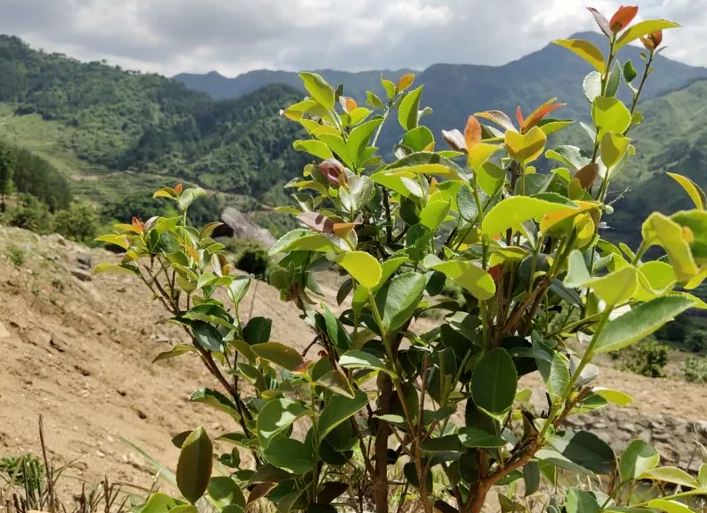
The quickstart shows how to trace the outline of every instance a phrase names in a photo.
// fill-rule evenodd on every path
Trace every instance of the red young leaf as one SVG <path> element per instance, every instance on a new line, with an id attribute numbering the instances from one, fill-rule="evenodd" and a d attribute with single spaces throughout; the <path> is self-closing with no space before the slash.
<path id="1" fill-rule="evenodd" d="M 501 277 L 503 270 L 503 264 L 499 264 L 495 266 L 488 269 L 488 273 L 491 275 L 494 280 L 495 281 L 499 281 L 497 280 Z"/>
<path id="2" fill-rule="evenodd" d="M 316 212 L 303 212 L 296 216 L 303 224 L 320 233 L 333 233 L 334 227 L 334 222 L 326 216 Z"/>
<path id="3" fill-rule="evenodd" d="M 174 190 L 176 194 L 177 195 L 181 194 L 181 193 L 183 189 L 183 185 L 180 183 L 181 184 L 177 184 L 174 188 Z"/>
<path id="4" fill-rule="evenodd" d="M 659 46 L 662 42 L 663 37 L 662 30 L 661 30 L 651 33 L 644 37 L 641 37 L 641 40 L 644 45 L 649 51 L 653 50 Z"/>
<path id="5" fill-rule="evenodd" d="M 506 130 L 514 131 L 516 130 L 513 124 L 511 119 L 504 113 L 500 111 L 496 110 L 491 110 L 484 112 L 476 113 L 475 116 L 487 119 L 497 124 Z"/>
<path id="6" fill-rule="evenodd" d="M 407 74 L 400 77 L 396 86 L 396 91 L 401 92 L 409 88 L 413 83 L 415 79 L 415 74 Z"/>
<path id="7" fill-rule="evenodd" d="M 558 104 L 553 103 L 558 99 L 554 98 L 547 102 L 536 109 L 524 122 L 521 127 L 521 132 L 525 132 L 525 131 L 533 126 L 539 121 L 544 118 L 547 114 L 566 105 L 567 104 L 562 103 Z"/>
<path id="8" fill-rule="evenodd" d="M 333 226 L 333 233 L 340 238 L 346 238 L 349 234 L 356 226 L 361 224 L 361 222 L 355 222 L 353 223 L 335 223 Z"/>
<path id="9" fill-rule="evenodd" d="M 442 130 L 443 137 L 450 147 L 454 150 L 458 151 L 467 152 L 466 142 L 464 137 L 459 130 L 455 129 L 449 131 Z"/>
<path id="10" fill-rule="evenodd" d="M 609 27 L 614 33 L 618 33 L 629 25 L 636 15 L 638 11 L 638 6 L 620 6 L 609 22 Z"/>
<path id="11" fill-rule="evenodd" d="M 350 112 L 358 107 L 358 105 L 356 101 L 352 98 L 348 98 L 347 97 L 346 102 L 347 111 Z"/>
<path id="12" fill-rule="evenodd" d="M 143 233 L 143 224 L 138 218 L 134 217 L 132 219 L 132 225 L 139 233 Z"/>
<path id="13" fill-rule="evenodd" d="M 524 119 L 520 105 L 518 105 L 516 111 L 516 119 L 521 127 L 524 125 Z"/>
<path id="14" fill-rule="evenodd" d="M 336 159 L 332 158 L 324 161 L 319 164 L 319 169 L 325 176 L 332 185 L 341 185 L 347 182 L 344 166 Z"/>
<path id="15" fill-rule="evenodd" d="M 578 179 L 580 183 L 583 188 L 587 189 L 591 188 L 594 183 L 599 175 L 599 165 L 595 163 L 591 163 L 583 167 L 575 174 L 574 178 Z"/>
<path id="16" fill-rule="evenodd" d="M 468 119 L 464 132 L 464 136 L 467 149 L 470 149 L 480 143 L 482 138 L 482 131 L 481 126 L 476 118 L 472 114 Z"/>
<path id="17" fill-rule="evenodd" d="M 592 14 L 597 24 L 604 34 L 608 37 L 612 37 L 612 33 L 608 21 L 604 15 L 594 8 L 590 7 L 586 7 Z"/>

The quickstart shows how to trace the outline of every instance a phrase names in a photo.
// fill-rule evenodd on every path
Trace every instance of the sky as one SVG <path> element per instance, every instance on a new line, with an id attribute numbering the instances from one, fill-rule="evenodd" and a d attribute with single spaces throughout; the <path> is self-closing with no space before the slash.
<path id="1" fill-rule="evenodd" d="M 423 68 L 438 62 L 501 65 L 543 47 L 553 38 L 565 38 L 576 32 L 597 29 L 585 6 L 590 5 L 610 16 L 620 4 L 612 0 L 0 0 L 0 33 L 19 36 L 34 47 L 84 60 L 101 60 L 130 69 L 173 75 L 184 71 L 201 73 L 215 70 L 228 77 L 258 68 L 296 70 L 331 68 L 345 70 Z M 683 26 L 665 34 L 666 56 L 689 64 L 707 66 L 707 0 L 638 0 L 639 18 L 667 18 Z"/>

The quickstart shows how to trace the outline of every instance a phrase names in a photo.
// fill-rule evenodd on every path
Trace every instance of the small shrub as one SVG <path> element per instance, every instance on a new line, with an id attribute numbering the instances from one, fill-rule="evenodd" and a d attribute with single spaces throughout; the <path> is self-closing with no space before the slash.
<path id="1" fill-rule="evenodd" d="M 6 457 L 0 458 L 0 475 L 4 476 L 9 480 L 18 485 L 33 491 L 39 490 L 44 471 L 44 466 L 39 459 L 30 454 L 25 454 L 18 457 Z"/>
<path id="2" fill-rule="evenodd" d="M 707 330 L 701 329 L 694 329 L 688 336 L 686 342 L 688 350 L 695 353 L 699 353 L 703 351 L 707 346 Z"/>
<path id="3" fill-rule="evenodd" d="M 659 343 L 652 339 L 647 339 L 616 353 L 612 353 L 612 357 L 619 362 L 619 369 L 629 371 L 643 376 L 656 378 L 664 376 L 664 369 L 668 362 L 668 346 Z"/>
<path id="4" fill-rule="evenodd" d="M 25 255 L 24 250 L 14 245 L 11 244 L 6 247 L 6 255 L 13 265 L 17 267 L 22 267 L 24 263 Z"/>
<path id="5" fill-rule="evenodd" d="M 53 221 L 52 216 L 46 204 L 43 203 L 33 196 L 24 194 L 20 196 L 17 208 L 10 212 L 8 223 L 13 226 L 42 234 L 50 233 L 52 231 Z"/>
<path id="6" fill-rule="evenodd" d="M 685 361 L 683 365 L 683 371 L 685 380 L 694 383 L 707 383 L 707 358 L 700 356 L 690 356 Z"/>
<path id="7" fill-rule="evenodd" d="M 235 267 L 260 279 L 265 279 L 269 274 L 270 259 L 266 248 L 258 241 L 251 239 L 242 239 L 240 240 L 235 240 L 235 244 L 231 243 L 230 247 L 234 249 L 235 257 Z"/>
<path id="8" fill-rule="evenodd" d="M 73 241 L 80 242 L 85 242 L 90 241 L 96 237 L 98 226 L 98 217 L 94 208 L 84 203 L 72 203 L 68 209 L 58 211 L 54 217 L 54 231 Z"/>

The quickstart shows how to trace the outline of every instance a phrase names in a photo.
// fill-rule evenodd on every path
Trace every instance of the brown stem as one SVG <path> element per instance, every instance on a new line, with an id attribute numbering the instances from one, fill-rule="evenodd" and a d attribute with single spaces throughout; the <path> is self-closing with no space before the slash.
<path id="1" fill-rule="evenodd" d="M 385 421 L 378 420 L 379 427 L 376 433 L 375 446 L 375 476 L 373 484 L 373 493 L 376 513 L 388 513 L 388 508 L 387 455 L 388 443 L 388 438 L 391 433 L 390 427 Z M 379 374 L 379 406 L 382 415 L 390 414 L 394 394 L 392 381 L 390 377 L 386 372 Z"/>

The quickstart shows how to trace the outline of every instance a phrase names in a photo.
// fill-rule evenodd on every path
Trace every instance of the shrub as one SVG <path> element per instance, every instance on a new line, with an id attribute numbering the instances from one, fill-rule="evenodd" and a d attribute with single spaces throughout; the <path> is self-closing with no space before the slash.
<path id="1" fill-rule="evenodd" d="M 660 455 L 646 443 L 636 439 L 618 459 L 610 445 L 594 434 L 565 425 L 568 417 L 613 403 L 627 404 L 625 394 L 594 385 L 598 374 L 591 362 L 597 355 L 621 350 L 648 336 L 682 312 L 701 303 L 675 287 L 700 285 L 707 260 L 707 220 L 700 188 L 677 174 L 697 208 L 670 216 L 653 212 L 643 225 L 641 244 L 635 254 L 601 239 L 602 217 L 614 211 L 605 204 L 610 185 L 635 150 L 628 138 L 641 92 L 662 34 L 653 30 L 674 26 L 668 21 L 643 21 L 626 30 L 637 9 L 622 6 L 609 23 L 598 12 L 594 16 L 610 40 L 607 60 L 590 42 L 559 42 L 599 68 L 584 80 L 593 116 L 593 146 L 587 151 L 562 145 L 546 155 L 560 164 L 548 174 L 536 173 L 533 165 L 547 146 L 547 135 L 569 125 L 546 116 L 563 105 L 550 101 L 525 117 L 519 108 L 514 122 L 503 112 L 489 111 L 470 116 L 465 129 L 442 132 L 451 149 L 443 149 L 431 131 L 420 124 L 422 87 L 413 89 L 414 75 L 406 75 L 396 83 L 384 80 L 385 100 L 369 92 L 365 108 L 313 73 L 300 74 L 310 97 L 282 112 L 312 135 L 293 146 L 312 155 L 301 178 L 288 183 L 298 207 L 287 207 L 303 225 L 281 237 L 269 252 L 280 259 L 269 280 L 299 310 L 313 337 L 304 350 L 270 340 L 272 321 L 262 316 L 243 321 L 238 307 L 250 284 L 249 278 L 235 275 L 223 247 L 211 238 L 211 224 L 199 231 L 184 225 L 183 217 L 116 227 L 115 233 L 105 236 L 129 248 L 121 265 L 102 264 L 95 270 L 137 273 L 192 340 L 157 356 L 156 361 L 196 352 L 221 389 L 198 389 L 190 399 L 230 414 L 238 428 L 217 436 L 234 447 L 217 458 L 231 467 L 228 475 L 213 475 L 213 443 L 203 426 L 174 438 L 181 451 L 175 475 L 181 498 L 155 494 L 142 512 L 191 506 L 205 496 L 219 511 L 238 512 L 266 500 L 270 510 L 319 512 L 404 510 L 479 513 L 492 492 L 504 511 L 524 511 L 544 482 L 542 500 L 550 511 L 648 511 L 649 507 L 676 509 L 674 502 L 650 503 L 636 493 L 641 481 L 678 482 L 697 495 L 707 493 L 690 477 L 670 468 L 657 469 Z M 321 292 L 316 274 L 334 264 L 348 274 L 336 296 L 340 305 L 350 296 L 350 306 L 336 313 L 311 297 Z M 639 83 L 632 66 L 615 67 L 615 51 L 644 34 L 647 64 Z M 386 120 L 397 120 L 405 132 L 390 161 L 377 154 L 378 133 Z M 426 292 L 438 272 L 464 289 L 463 301 L 438 303 Z M 519 376 L 538 370 L 544 380 L 548 403 L 536 409 L 519 385 Z M 184 211 L 205 191 L 175 187 L 157 191 Z M 445 315 L 438 326 L 427 332 L 414 320 L 431 305 Z M 635 92 L 630 107 L 614 96 L 623 75 Z M 569 350 L 568 341 L 579 337 L 590 340 L 578 355 Z M 524 479 L 526 499 L 502 487 Z M 685 496 L 658 485 L 652 490 L 669 500 Z M 659 260 L 646 259 L 653 245 L 667 254 Z M 307 434 L 293 437 L 295 424 Z M 239 458 L 239 450 L 251 452 L 252 458 Z M 222 303 L 219 288 L 230 298 Z"/>
<path id="2" fill-rule="evenodd" d="M 686 343 L 689 350 L 693 352 L 698 353 L 702 352 L 707 346 L 707 330 L 701 329 L 693 329 L 688 336 Z"/>
<path id="3" fill-rule="evenodd" d="M 643 376 L 656 378 L 664 376 L 664 369 L 668 362 L 668 347 L 657 342 L 651 339 L 646 339 L 624 350 L 612 354 L 619 363 L 619 369 L 629 371 Z"/>
<path id="4" fill-rule="evenodd" d="M 231 239 L 227 246 L 235 255 L 234 263 L 236 268 L 252 275 L 259 279 L 266 279 L 268 275 L 268 271 L 270 264 L 270 260 L 267 249 L 259 241 L 252 239 Z"/>
<path id="5" fill-rule="evenodd" d="M 98 217 L 94 208 L 89 205 L 82 203 L 72 203 L 68 210 L 61 210 L 56 213 L 54 217 L 54 231 L 64 236 L 69 239 L 79 242 L 86 242 L 91 241 L 96 237 L 98 228 Z"/>
<path id="6" fill-rule="evenodd" d="M 9 244 L 6 249 L 6 255 L 12 264 L 18 267 L 22 267 L 24 263 L 25 255 L 24 250 L 12 244 Z"/>
<path id="7" fill-rule="evenodd" d="M 707 358 L 700 356 L 690 356 L 685 361 L 683 365 L 683 372 L 686 381 L 696 383 L 707 383 Z"/>
<path id="8" fill-rule="evenodd" d="M 19 198 L 18 206 L 13 210 L 9 214 L 8 224 L 41 234 L 51 233 L 52 229 L 52 217 L 47 206 L 32 195 L 22 194 Z"/>

